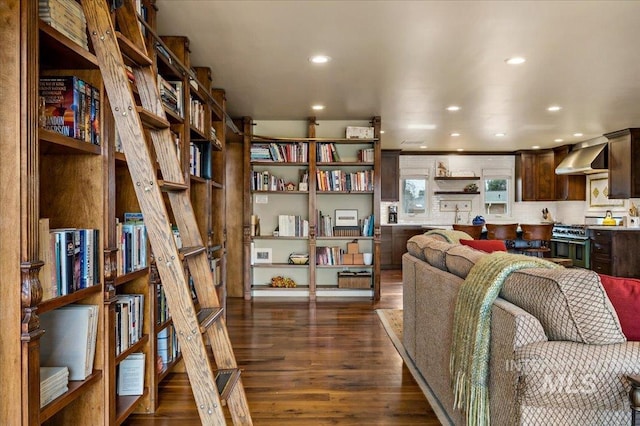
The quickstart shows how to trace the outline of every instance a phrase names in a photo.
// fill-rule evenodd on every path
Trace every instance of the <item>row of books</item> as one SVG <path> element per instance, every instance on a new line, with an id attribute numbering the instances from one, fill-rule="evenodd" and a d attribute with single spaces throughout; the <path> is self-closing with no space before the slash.
<path id="1" fill-rule="evenodd" d="M 40 99 L 39 112 L 39 127 L 76 139 L 100 146 L 100 126 L 99 122 L 101 103 L 100 91 L 89 83 L 76 76 L 61 76 L 57 77 L 39 77 L 39 95 Z"/>
<path id="2" fill-rule="evenodd" d="M 115 339 L 116 355 L 121 353 L 141 339 L 143 335 L 144 301 L 144 295 L 140 294 L 118 294 L 115 306 Z"/>
<path id="3" fill-rule="evenodd" d="M 374 170 L 366 170 L 354 172 L 349 172 L 342 170 L 316 170 L 316 176 L 317 180 L 316 185 L 318 191 L 345 191 L 352 192 L 373 191 L 374 184 L 373 180 L 374 174 Z"/>
<path id="4" fill-rule="evenodd" d="M 333 236 L 333 217 L 330 215 L 323 215 L 321 210 L 316 210 L 317 236 L 322 237 L 328 237 Z"/>
<path id="5" fill-rule="evenodd" d="M 212 179 L 212 145 L 207 141 L 204 142 L 191 142 L 190 145 L 189 170 L 191 175 L 201 177 L 205 179 Z"/>
<path id="6" fill-rule="evenodd" d="M 133 212 L 124 214 L 124 221 L 123 223 L 116 219 L 116 235 L 119 236 L 118 246 L 117 267 L 118 275 L 129 273 L 144 268 L 148 266 L 148 245 L 146 229 L 143 220 L 142 213 Z"/>
<path id="7" fill-rule="evenodd" d="M 309 221 L 305 219 L 298 215 L 278 215 L 278 235 L 281 237 L 289 236 L 290 237 L 309 237 Z"/>
<path id="8" fill-rule="evenodd" d="M 184 100 L 182 81 L 165 80 L 162 76 L 158 74 L 157 79 L 158 87 L 161 99 L 164 106 L 179 116 L 184 117 L 183 99 Z"/>
<path id="9" fill-rule="evenodd" d="M 204 104 L 199 100 L 191 97 L 190 102 L 190 122 L 191 126 L 195 128 L 199 131 L 204 134 L 205 132 L 205 113 Z"/>
<path id="10" fill-rule="evenodd" d="M 156 323 L 161 324 L 169 320 L 171 317 L 167 303 L 165 293 L 162 285 L 156 285 Z"/>
<path id="11" fill-rule="evenodd" d="M 99 230 L 95 229 L 81 229 L 71 228 L 49 229 L 49 218 L 41 218 L 39 222 L 39 238 L 40 242 L 39 254 L 44 265 L 40 272 L 40 279 L 43 290 L 42 301 L 65 295 L 100 283 L 99 264 L 100 249 Z"/>
<path id="12" fill-rule="evenodd" d="M 69 372 L 68 380 L 84 380 L 92 373 L 95 355 L 97 328 L 99 316 L 99 305 L 70 304 L 44 313 L 40 315 L 40 326 L 45 331 L 40 340 L 40 359 L 41 367 L 67 367 Z"/>
<path id="13" fill-rule="evenodd" d="M 69 374 L 69 370 L 65 365 L 60 367 L 40 367 L 40 406 L 41 408 L 48 404 L 61 395 L 68 391 Z"/>
<path id="14" fill-rule="evenodd" d="M 164 369 L 170 363 L 176 359 L 180 353 L 180 348 L 173 324 L 171 324 L 159 331 L 157 335 L 157 355 L 161 358 Z"/>
<path id="15" fill-rule="evenodd" d="M 372 148 L 366 148 L 368 149 L 364 149 L 358 150 L 358 161 L 362 162 L 373 163 L 374 161 L 374 149 Z"/>
<path id="16" fill-rule="evenodd" d="M 250 157 L 251 161 L 278 162 L 308 162 L 308 144 L 299 142 L 300 143 L 284 143 L 252 144 L 250 150 Z"/>
<path id="17" fill-rule="evenodd" d="M 316 265 L 339 265 L 343 264 L 342 260 L 342 256 L 345 252 L 345 250 L 337 246 L 320 246 L 316 248 Z"/>
<path id="18" fill-rule="evenodd" d="M 76 0 L 39 0 L 39 18 L 51 26 L 84 49 L 88 49 L 88 40 L 86 30 L 86 19 L 81 5 Z"/>
<path id="19" fill-rule="evenodd" d="M 374 215 L 372 214 L 359 221 L 360 228 L 361 230 L 361 235 L 363 236 L 372 237 L 374 234 Z"/>
<path id="20" fill-rule="evenodd" d="M 340 156 L 336 147 L 334 143 L 321 143 L 316 146 L 316 162 L 340 162 L 341 160 Z"/>

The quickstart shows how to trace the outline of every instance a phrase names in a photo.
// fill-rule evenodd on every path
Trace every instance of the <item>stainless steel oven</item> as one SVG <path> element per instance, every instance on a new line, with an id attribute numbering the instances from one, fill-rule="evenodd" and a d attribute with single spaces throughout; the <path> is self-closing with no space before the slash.
<path id="1" fill-rule="evenodd" d="M 590 268 L 590 242 L 586 232 L 586 225 L 568 225 L 556 224 L 554 227 L 551 242 L 551 256 L 557 258 L 567 258 L 572 260 L 574 266 L 585 268 Z"/>

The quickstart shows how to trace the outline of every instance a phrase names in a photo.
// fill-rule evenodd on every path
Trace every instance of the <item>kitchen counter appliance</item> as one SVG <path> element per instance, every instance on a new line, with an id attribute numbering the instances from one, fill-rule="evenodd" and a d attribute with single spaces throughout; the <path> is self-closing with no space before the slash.
<path id="1" fill-rule="evenodd" d="M 552 231 L 551 248 L 551 257 L 558 258 L 566 258 L 571 259 L 574 267 L 590 268 L 590 241 L 587 232 L 587 225 L 581 224 L 575 224 L 571 225 L 565 224 L 555 224 Z"/>

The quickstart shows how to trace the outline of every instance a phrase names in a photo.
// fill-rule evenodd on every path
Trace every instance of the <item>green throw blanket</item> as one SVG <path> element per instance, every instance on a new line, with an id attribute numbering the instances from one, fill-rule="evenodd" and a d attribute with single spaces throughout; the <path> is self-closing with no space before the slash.
<path id="1" fill-rule="evenodd" d="M 514 271 L 526 268 L 555 268 L 560 266 L 540 258 L 502 252 L 495 252 L 481 258 L 470 271 L 459 291 L 454 314 L 454 326 L 450 365 L 454 398 L 454 408 L 461 409 L 466 413 L 467 426 L 484 426 L 490 424 L 489 408 L 488 379 L 490 343 L 490 325 L 492 304 L 499 294 L 505 280 Z"/>
<path id="2" fill-rule="evenodd" d="M 445 241 L 451 243 L 458 244 L 460 239 L 474 239 L 466 233 L 462 231 L 454 230 L 438 229 L 434 229 L 428 231 L 423 234 L 426 235 L 434 235 L 442 237 Z"/>

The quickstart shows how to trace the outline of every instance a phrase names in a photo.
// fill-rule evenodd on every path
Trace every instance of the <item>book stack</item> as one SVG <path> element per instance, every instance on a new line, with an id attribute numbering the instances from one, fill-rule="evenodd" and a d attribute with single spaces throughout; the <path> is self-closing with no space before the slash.
<path id="1" fill-rule="evenodd" d="M 169 325 L 158 332 L 157 337 L 157 352 L 162 360 L 164 368 L 171 362 L 176 359 L 180 352 L 180 350 L 176 334 L 173 325 Z"/>
<path id="2" fill-rule="evenodd" d="M 140 294 L 121 294 L 117 296 L 117 301 L 115 307 L 115 332 L 116 354 L 119 354 L 140 340 L 143 335 L 144 295 Z"/>
<path id="3" fill-rule="evenodd" d="M 69 228 L 49 229 L 49 222 L 47 218 L 39 219 L 40 252 L 45 263 L 40 275 L 43 292 L 43 300 L 51 299 L 59 296 L 63 296 L 88 287 L 98 284 L 100 280 L 99 269 L 99 229 L 81 229 Z"/>
<path id="4" fill-rule="evenodd" d="M 116 222 L 116 235 L 119 235 L 117 266 L 118 274 L 123 274 L 132 272 L 147 267 L 148 263 L 147 258 L 147 236 L 142 213 L 134 212 L 124 213 L 124 223 Z"/>
<path id="5" fill-rule="evenodd" d="M 309 224 L 308 220 L 304 219 L 298 215 L 278 215 L 278 228 L 280 237 L 309 237 Z"/>
<path id="6" fill-rule="evenodd" d="M 86 30 L 86 19 L 82 8 L 80 4 L 74 0 L 39 0 L 39 18 L 85 49 L 88 49 L 88 40 Z"/>
<path id="7" fill-rule="evenodd" d="M 183 100 L 182 81 L 166 81 L 160 74 L 157 77 L 159 91 L 163 105 L 176 114 L 181 117 L 183 117 Z"/>
<path id="8" fill-rule="evenodd" d="M 84 380 L 92 373 L 94 364 L 99 307 L 98 305 L 88 305 L 72 304 L 44 313 L 40 316 L 41 328 L 45 331 L 40 341 L 40 359 L 42 367 L 67 367 L 69 371 L 69 380 Z"/>
<path id="9" fill-rule="evenodd" d="M 69 373 L 69 369 L 66 367 L 40 367 L 40 406 L 41 408 L 48 404 L 61 395 L 68 391 Z"/>
<path id="10" fill-rule="evenodd" d="M 99 122 L 101 103 L 100 90 L 76 76 L 60 76 L 58 77 L 40 77 L 39 82 L 39 94 L 40 98 L 39 123 L 40 127 L 75 139 L 91 143 L 100 146 L 100 126 Z"/>

